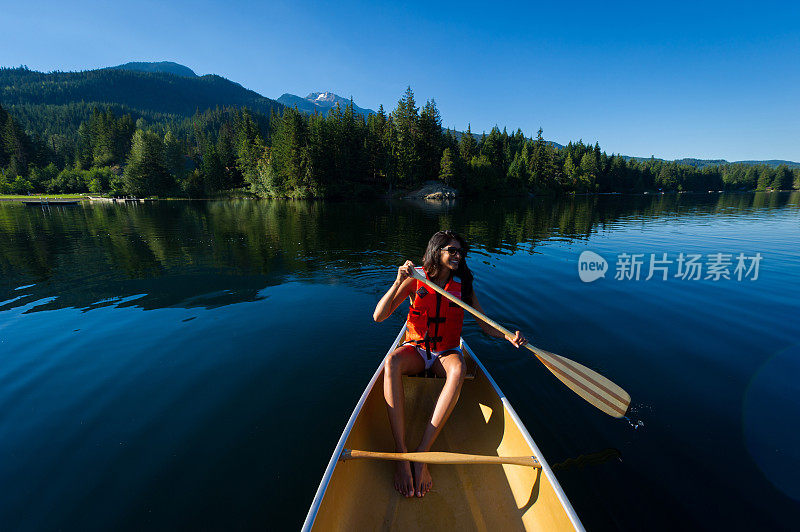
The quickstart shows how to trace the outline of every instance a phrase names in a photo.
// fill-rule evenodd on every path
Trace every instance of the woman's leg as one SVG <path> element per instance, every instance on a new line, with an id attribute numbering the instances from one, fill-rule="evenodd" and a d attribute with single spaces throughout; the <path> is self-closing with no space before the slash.
<path id="1" fill-rule="evenodd" d="M 413 345 L 406 345 L 398 348 L 387 357 L 384 366 L 384 393 L 388 415 L 395 444 L 395 452 L 408 452 L 405 440 L 405 425 L 404 406 L 405 400 L 402 381 L 402 376 L 419 373 L 425 369 L 425 363 Z M 406 461 L 397 461 L 394 479 L 394 485 L 396 490 L 407 498 L 414 495 L 413 481 L 410 463 Z"/>
<path id="2" fill-rule="evenodd" d="M 435 372 L 446 379 L 444 386 L 439 396 L 430 420 L 423 434 L 422 439 L 416 452 L 425 452 L 429 451 L 456 404 L 466 375 L 466 367 L 462 353 L 458 352 L 451 352 L 439 356 L 432 366 Z M 419 463 L 414 463 L 415 495 L 422 498 L 430 489 L 432 485 L 432 479 L 428 470 L 427 464 Z"/>

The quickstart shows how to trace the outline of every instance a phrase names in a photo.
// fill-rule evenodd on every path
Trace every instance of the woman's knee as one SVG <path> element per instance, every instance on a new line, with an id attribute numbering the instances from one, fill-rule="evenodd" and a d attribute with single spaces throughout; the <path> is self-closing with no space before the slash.
<path id="1" fill-rule="evenodd" d="M 386 371 L 393 372 L 398 372 L 402 373 L 404 371 L 407 364 L 407 350 L 405 346 L 395 350 L 387 356 L 384 365 Z"/>
<path id="2" fill-rule="evenodd" d="M 384 363 L 384 367 L 386 371 L 395 371 L 399 370 L 400 365 L 401 361 L 400 353 L 396 350 L 387 356 Z"/>
<path id="3" fill-rule="evenodd" d="M 461 384 L 465 380 L 466 374 L 466 364 L 463 355 L 459 354 L 456 356 L 452 356 L 445 370 L 448 379 L 454 379 Z"/>

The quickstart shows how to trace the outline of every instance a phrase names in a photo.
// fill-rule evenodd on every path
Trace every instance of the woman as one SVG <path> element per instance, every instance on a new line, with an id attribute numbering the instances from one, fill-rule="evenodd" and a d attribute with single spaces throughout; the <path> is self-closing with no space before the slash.
<path id="1" fill-rule="evenodd" d="M 405 440 L 403 375 L 415 375 L 428 368 L 446 379 L 416 452 L 429 451 L 457 402 L 466 371 L 460 340 L 464 311 L 459 307 L 411 276 L 412 262 L 407 260 L 398 270 L 397 279 L 377 304 L 373 317 L 377 323 L 389 317 L 405 298 L 415 294 L 408 316 L 406 342 L 387 357 L 384 369 L 384 393 L 396 452 L 408 452 Z M 428 244 L 423 259 L 423 268 L 427 278 L 481 312 L 482 308 L 473 290 L 473 276 L 466 263 L 468 245 L 462 237 L 452 231 L 440 231 L 433 235 Z M 416 463 L 403 462 L 397 461 L 394 479 L 395 489 L 405 497 L 423 497 L 432 487 L 432 479 L 426 464 Z M 505 336 L 484 322 L 477 320 L 484 333 L 493 337 L 506 339 L 518 348 L 528 342 L 517 330 L 514 337 Z"/>

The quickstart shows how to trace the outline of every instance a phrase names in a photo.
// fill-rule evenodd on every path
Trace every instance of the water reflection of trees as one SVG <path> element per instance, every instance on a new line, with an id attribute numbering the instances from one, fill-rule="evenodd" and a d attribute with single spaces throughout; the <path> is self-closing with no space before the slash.
<path id="1" fill-rule="evenodd" d="M 583 239 L 609 224 L 674 218 L 748 214 L 754 211 L 797 207 L 800 193 L 744 194 L 678 194 L 650 196 L 596 196 L 472 202 L 447 206 L 398 202 L 350 203 L 279 201 L 168 202 L 140 205 L 91 205 L 42 209 L 13 204 L 0 205 L 0 310 L 21 306 L 54 295 L 55 299 L 34 310 L 65 307 L 90 309 L 141 294 L 132 304 L 145 308 L 215 306 L 257 299 L 262 288 L 298 278 L 331 282 L 368 280 L 370 273 L 409 257 L 418 259 L 431 233 L 449 227 L 464 234 L 480 252 L 512 253 L 521 248 L 530 251 L 540 242 L 552 239 Z M 36 283 L 22 290 L 15 287 Z"/>

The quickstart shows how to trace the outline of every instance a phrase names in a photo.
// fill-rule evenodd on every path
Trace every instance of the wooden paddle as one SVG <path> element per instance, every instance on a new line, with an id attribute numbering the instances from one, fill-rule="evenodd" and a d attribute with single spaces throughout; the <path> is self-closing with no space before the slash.
<path id="1" fill-rule="evenodd" d="M 524 347 L 528 348 L 560 381 L 585 400 L 602 411 L 616 418 L 624 417 L 630 404 L 630 397 L 627 392 L 603 376 L 580 364 L 566 358 L 526 344 Z M 460 306 L 478 319 L 493 327 L 508 337 L 515 337 L 511 332 L 429 280 L 416 269 L 412 268 L 412 277 L 426 284 L 438 293 Z"/>
<path id="2" fill-rule="evenodd" d="M 372 459 L 417 462 L 435 464 L 510 464 L 541 468 L 539 461 L 534 456 L 509 457 L 476 455 L 442 452 L 422 452 L 400 453 L 378 452 L 344 449 L 339 458 L 340 462 L 352 459 Z"/>

